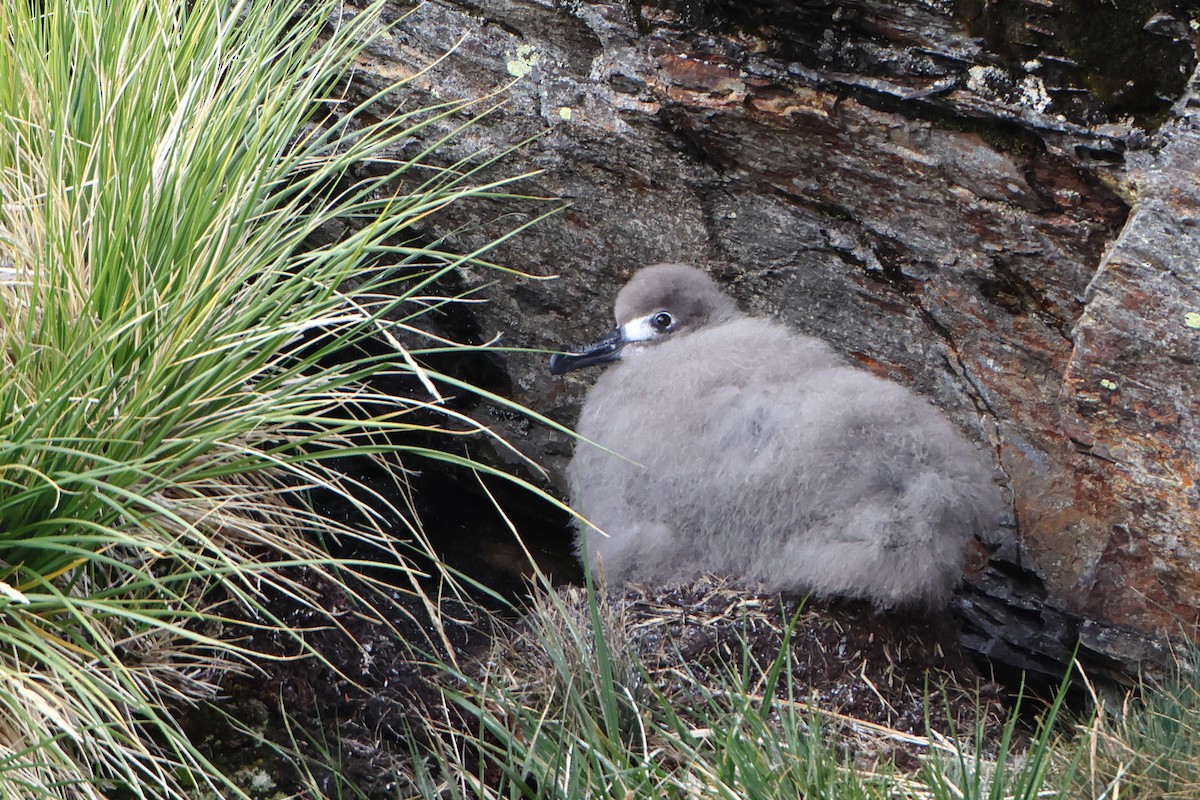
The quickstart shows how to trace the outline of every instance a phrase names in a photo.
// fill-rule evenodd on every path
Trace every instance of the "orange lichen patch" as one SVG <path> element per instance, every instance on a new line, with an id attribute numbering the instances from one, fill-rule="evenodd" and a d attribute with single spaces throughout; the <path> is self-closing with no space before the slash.
<path id="1" fill-rule="evenodd" d="M 855 351 L 850 353 L 851 357 L 868 370 L 878 376 L 887 379 L 903 383 L 912 381 L 914 376 L 911 370 L 900 365 L 882 362 L 865 353 Z"/>
<path id="2" fill-rule="evenodd" d="M 1185 580 L 1191 590 L 1195 592 L 1195 575 L 1188 576 L 1187 571 L 1173 570 L 1171 575 L 1164 574 L 1163 565 L 1148 546 L 1142 533 L 1123 526 L 1114 526 L 1093 583 L 1086 595 L 1082 611 L 1099 619 L 1120 617 L 1124 624 L 1147 629 L 1178 630 L 1180 623 L 1188 618 L 1187 610 L 1180 608 L 1167 590 L 1167 580 Z"/>
<path id="3" fill-rule="evenodd" d="M 1022 557 L 1027 566 L 1035 570 L 1066 603 L 1079 602 L 1078 589 L 1091 583 L 1098 562 L 1107 546 L 1107 531 L 1124 519 L 1112 503 L 1111 465 L 1101 459 L 1088 457 L 1072 452 L 1059 452 L 1053 463 L 1045 463 L 1046 453 L 1029 452 L 1027 445 L 1023 448 L 1008 447 L 1003 450 L 1002 459 L 1014 496 L 1014 509 L 1022 533 Z M 1060 446 L 1064 450 L 1071 445 L 1063 441 Z"/>
<path id="4" fill-rule="evenodd" d="M 715 98 L 731 103 L 741 103 L 745 98 L 747 88 L 736 65 L 712 55 L 698 56 L 683 53 L 669 55 L 659 59 L 658 63 L 664 78 L 668 96 L 685 103 L 687 98 L 700 99 L 694 97 L 695 93 L 702 93 L 710 101 Z"/>

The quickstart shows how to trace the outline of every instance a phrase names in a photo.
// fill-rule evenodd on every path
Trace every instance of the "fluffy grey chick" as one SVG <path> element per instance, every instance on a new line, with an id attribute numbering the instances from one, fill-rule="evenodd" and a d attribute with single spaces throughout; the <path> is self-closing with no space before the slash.
<path id="1" fill-rule="evenodd" d="M 595 527 L 583 526 L 577 547 L 610 582 L 687 580 L 706 572 L 735 576 L 779 590 L 871 599 L 878 607 L 943 605 L 960 578 L 966 545 L 974 534 L 993 534 L 1001 519 L 1001 497 L 975 450 L 935 408 L 909 390 L 846 364 L 824 342 L 795 334 L 776 322 L 744 316 L 711 279 L 695 267 L 661 263 L 640 270 L 616 296 L 616 331 L 584 350 L 550 359 L 554 375 L 592 364 L 618 362 L 602 374 L 586 399 L 576 431 L 599 447 L 580 441 L 568 471 L 572 504 Z"/>

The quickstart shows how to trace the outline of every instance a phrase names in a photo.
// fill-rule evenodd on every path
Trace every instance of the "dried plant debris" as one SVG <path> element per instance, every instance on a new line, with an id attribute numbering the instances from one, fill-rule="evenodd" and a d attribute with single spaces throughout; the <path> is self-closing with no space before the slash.
<path id="1" fill-rule="evenodd" d="M 775 684 L 778 702 L 802 703 L 859 742 L 855 749 L 907 761 L 912 755 L 983 723 L 987 742 L 999 736 L 1008 710 L 1006 691 L 985 676 L 959 647 L 951 619 L 876 612 L 866 602 L 819 601 L 751 593 L 728 582 L 710 577 L 682 585 L 653 587 L 629 585 L 604 595 L 597 604 L 606 647 L 618 681 L 636 695 L 643 689 L 642 664 L 649 683 L 683 715 L 737 683 L 731 676 L 749 676 L 741 685 L 749 693 L 761 691 L 784 642 L 788 640 L 787 674 Z M 593 621 L 585 590 L 567 586 L 538 599 L 526 617 L 507 635 L 496 638 L 487 660 L 479 665 L 482 680 L 497 683 L 535 706 L 562 691 L 550 683 L 563 680 L 563 675 L 586 675 L 594 663 Z M 563 669 L 563 658 L 577 660 Z"/>
<path id="2" fill-rule="evenodd" d="M 294 751 L 310 770 L 308 784 L 353 785 L 366 797 L 392 797 L 412 780 L 414 749 L 458 753 L 458 767 L 499 780 L 475 760 L 480 721 L 439 691 L 462 694 L 502 720 L 523 707 L 548 720 L 564 720 L 581 711 L 567 707 L 574 701 L 599 705 L 598 662 L 611 664 L 613 682 L 630 701 L 620 709 L 622 728 L 643 731 L 665 701 L 696 731 L 712 720 L 712 703 L 735 691 L 758 702 L 769 688 L 764 677 L 788 640 L 787 672 L 773 688 L 778 710 L 790 703 L 821 717 L 821 731 L 860 766 L 893 763 L 904 773 L 917 770 L 920 756 L 972 735 L 978 720 L 984 725 L 986 748 L 998 741 L 1011 698 L 978 669 L 958 645 L 951 620 L 876 613 L 867 603 L 805 600 L 751 592 L 716 578 L 691 583 L 664 587 L 627 586 L 597 596 L 595 616 L 584 588 L 536 589 L 524 615 L 506 620 L 471 603 L 444 602 L 440 622 L 456 655 L 458 670 L 437 666 L 447 655 L 428 652 L 440 637 L 413 615 L 397 615 L 384 625 L 355 612 L 350 598 L 329 597 L 327 602 L 346 608 L 342 631 L 318 631 L 329 664 L 310 659 L 263 664 L 266 675 L 226 684 L 225 710 L 243 718 L 259 717 L 258 734 L 220 724 L 212 715 L 197 715 L 191 726 L 210 731 L 206 745 L 236 761 L 267 767 L 282 788 L 298 789 L 305 782 L 274 759 L 262 736 Z M 597 622 L 604 634 L 601 642 L 593 635 Z"/>

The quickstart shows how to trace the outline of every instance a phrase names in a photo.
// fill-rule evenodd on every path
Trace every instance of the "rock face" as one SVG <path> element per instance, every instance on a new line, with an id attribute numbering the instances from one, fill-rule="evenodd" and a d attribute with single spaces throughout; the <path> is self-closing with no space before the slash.
<path id="1" fill-rule="evenodd" d="M 530 141 L 502 161 L 505 173 L 542 169 L 522 186 L 532 195 L 567 199 L 570 205 L 507 242 L 493 257 L 501 263 L 555 281 L 507 280 L 467 272 L 461 279 L 492 301 L 477 312 L 482 330 L 513 346 L 553 349 L 603 332 L 616 289 L 640 265 L 667 260 L 695 262 L 728 286 L 749 312 L 778 316 L 805 333 L 823 337 L 853 360 L 926 394 L 991 454 L 1014 511 L 961 602 L 973 646 L 1024 665 L 1069 657 L 1077 636 L 1095 652 L 1128 663 L 1154 655 L 1152 634 L 1194 632 L 1200 599 L 1200 493 L 1195 484 L 1200 438 L 1197 358 L 1200 353 L 1200 105 L 1195 78 L 1195 22 L 1165 4 L 1084 4 L 1062 0 L 995 3 L 893 0 L 743 4 L 734 19 L 708 9 L 739 4 L 426 0 L 384 37 L 356 78 L 356 91 L 371 92 L 452 50 L 442 62 L 413 78 L 403 104 L 495 94 L 503 102 L 441 153 L 448 160 Z M 570 425 L 592 376 L 551 379 L 539 354 L 510 354 L 505 361 L 513 399 Z M 533 199 L 442 216 L 426 231 L 473 249 L 521 213 L 530 219 L 554 206 Z M 478 411 L 560 480 L 572 444 L 561 435 L 484 407 Z"/>
<path id="2" fill-rule="evenodd" d="M 1083 612 L 1098 619 L 1122 619 L 1143 628 L 1195 623 L 1195 609 L 1200 607 L 1200 506 L 1198 446 L 1200 442 L 1200 250 L 1200 101 L 1194 83 L 1174 118 L 1159 130 L 1153 150 L 1130 154 L 1125 177 L 1135 185 L 1136 208 L 1100 263 L 1088 286 L 1084 306 L 1071 331 L 1073 347 L 1062 383 L 1062 427 L 1082 455 L 1103 465 L 1105 497 L 1099 505 L 1109 526 L 1084 546 L 1085 569 L 1094 581 L 1081 603 Z"/>

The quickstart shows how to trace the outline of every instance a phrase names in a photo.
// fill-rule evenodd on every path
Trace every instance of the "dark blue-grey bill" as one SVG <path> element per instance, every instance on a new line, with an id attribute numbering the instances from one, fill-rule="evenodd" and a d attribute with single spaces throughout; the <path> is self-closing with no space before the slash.
<path id="1" fill-rule="evenodd" d="M 619 329 L 611 332 L 598 341 L 577 352 L 556 354 L 551 357 L 549 363 L 549 369 L 552 375 L 562 375 L 570 371 L 593 365 L 605 363 L 618 359 L 620 351 L 626 343 Z"/>

